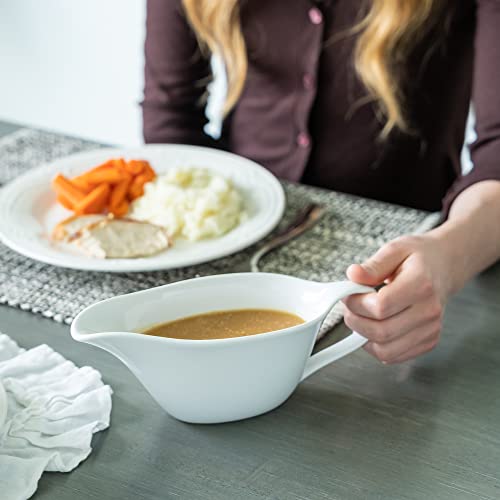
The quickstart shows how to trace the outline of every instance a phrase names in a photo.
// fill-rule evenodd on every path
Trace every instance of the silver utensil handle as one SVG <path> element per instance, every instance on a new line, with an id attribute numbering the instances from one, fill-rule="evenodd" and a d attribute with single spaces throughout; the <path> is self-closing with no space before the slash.
<path id="1" fill-rule="evenodd" d="M 259 249 L 251 258 L 250 263 L 251 272 L 259 272 L 258 264 L 261 258 L 268 253 L 302 234 L 316 224 L 325 212 L 324 207 L 313 203 L 306 206 L 299 214 L 292 223 L 283 230 L 277 234 L 268 242 Z"/>

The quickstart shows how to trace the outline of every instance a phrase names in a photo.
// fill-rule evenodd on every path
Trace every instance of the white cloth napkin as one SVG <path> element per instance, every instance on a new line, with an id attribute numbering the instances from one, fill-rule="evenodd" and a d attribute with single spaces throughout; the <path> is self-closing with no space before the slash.
<path id="1" fill-rule="evenodd" d="M 30 498 L 37 489 L 38 481 L 44 471 L 68 472 L 80 464 L 91 452 L 91 441 L 93 433 L 108 428 L 110 421 L 112 388 L 103 384 L 99 371 L 89 367 L 79 368 L 46 345 L 41 345 L 29 350 L 22 349 L 6 335 L 0 333 L 0 375 L 7 394 L 8 405 L 6 422 L 0 429 L 0 499 L 5 500 L 18 500 Z"/>

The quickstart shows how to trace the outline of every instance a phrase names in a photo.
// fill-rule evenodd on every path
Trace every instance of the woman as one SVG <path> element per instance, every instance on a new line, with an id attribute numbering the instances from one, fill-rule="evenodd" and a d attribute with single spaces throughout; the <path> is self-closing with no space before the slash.
<path id="1" fill-rule="evenodd" d="M 148 0 L 145 99 L 143 104 L 145 141 L 211 144 L 203 129 L 206 121 L 202 103 L 210 77 L 209 54 L 218 52 L 225 62 L 228 81 L 225 121 L 219 146 L 259 162 L 283 178 L 422 209 L 443 211 L 443 224 L 422 236 L 404 236 L 384 246 L 363 264 L 350 266 L 346 273 L 351 280 L 368 285 L 388 284 L 377 293 L 354 296 L 346 300 L 346 324 L 369 338 L 365 349 L 384 363 L 399 363 L 431 350 L 439 340 L 443 308 L 448 298 L 476 274 L 500 258 L 500 78 L 500 2 L 496 0 L 316 0 L 216 0 Z M 475 167 L 471 174 L 461 177 L 460 154 L 470 99 L 476 112 L 478 138 L 471 150 Z"/>

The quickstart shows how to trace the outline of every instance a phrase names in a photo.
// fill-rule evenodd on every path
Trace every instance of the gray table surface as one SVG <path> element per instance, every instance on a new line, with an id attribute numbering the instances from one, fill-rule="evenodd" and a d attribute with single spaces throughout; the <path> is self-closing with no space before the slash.
<path id="1" fill-rule="evenodd" d="M 111 428 L 94 436 L 91 456 L 70 474 L 44 473 L 35 499 L 211 499 L 421 499 L 500 499 L 500 264 L 475 279 L 448 303 L 440 346 L 427 355 L 398 366 L 383 366 L 361 350 L 325 368 L 301 384 L 289 400 L 279 408 L 263 416 L 230 424 L 202 426 L 181 423 L 165 414 L 128 370 L 112 356 L 95 348 L 71 340 L 68 327 L 17 309 L 0 306 L 0 328 L 26 349 L 45 342 L 79 365 L 89 364 L 101 371 L 104 379 L 114 390 Z M 318 350 L 345 335 L 345 327 L 341 326 L 320 343 Z M 16 125 L 0 123 L 0 135 L 15 131 Z"/>

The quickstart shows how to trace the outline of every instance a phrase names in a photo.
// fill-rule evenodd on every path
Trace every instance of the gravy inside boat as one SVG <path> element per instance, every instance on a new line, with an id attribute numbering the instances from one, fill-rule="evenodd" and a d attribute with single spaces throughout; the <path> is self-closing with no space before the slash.
<path id="1" fill-rule="evenodd" d="M 192 316 L 156 325 L 142 332 L 143 334 L 178 339 L 203 340 L 233 338 L 254 335 L 284 329 L 304 323 L 304 320 L 295 314 L 284 311 L 268 309 L 244 309 L 240 310 L 216 311 Z"/>

